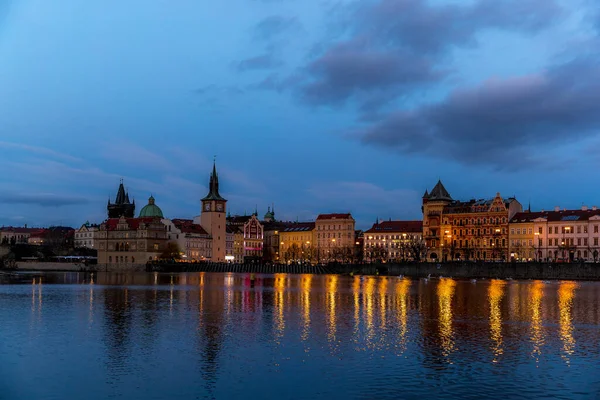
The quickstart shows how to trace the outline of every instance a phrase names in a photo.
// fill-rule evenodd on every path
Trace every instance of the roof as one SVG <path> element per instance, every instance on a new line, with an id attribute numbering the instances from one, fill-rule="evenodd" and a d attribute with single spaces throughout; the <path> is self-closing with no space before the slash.
<path id="1" fill-rule="evenodd" d="M 252 215 L 246 216 L 240 216 L 237 215 L 233 216 L 226 217 L 227 223 L 231 224 L 242 225 L 249 221 L 252 217 Z"/>
<path id="2" fill-rule="evenodd" d="M 209 235 L 200 224 L 194 224 L 193 220 L 185 219 L 174 219 L 171 221 L 173 225 L 183 233 L 189 233 L 200 234 Z"/>
<path id="3" fill-rule="evenodd" d="M 333 213 L 331 214 L 319 214 L 317 218 L 317 220 L 321 220 L 340 219 L 352 219 L 352 215 L 349 213 Z"/>
<path id="4" fill-rule="evenodd" d="M 311 231 L 315 229 L 315 223 L 313 222 L 298 222 L 286 227 L 281 230 L 281 232 L 306 232 Z"/>
<path id="5" fill-rule="evenodd" d="M 144 217 L 140 218 L 124 218 L 129 226 L 130 230 L 138 230 L 141 224 L 148 224 L 156 221 L 160 222 L 160 219 L 152 217 Z M 116 230 L 118 224 L 121 218 L 109 218 L 102 224 L 109 230 Z"/>
<path id="6" fill-rule="evenodd" d="M 524 212 L 516 213 L 510 221 L 510 223 L 523 223 L 532 222 L 536 219 L 543 218 L 550 222 L 563 222 L 586 221 L 595 216 L 600 216 L 600 210 L 595 210 L 571 210 L 551 211 L 529 212 Z"/>
<path id="7" fill-rule="evenodd" d="M 40 230 L 40 228 L 34 228 L 14 227 L 2 227 L 1 226 L 0 231 L 6 232 L 19 233 L 32 233 L 36 232 Z"/>
<path id="8" fill-rule="evenodd" d="M 161 209 L 155 204 L 155 200 L 153 196 L 151 195 L 149 199 L 148 204 L 145 206 L 140 210 L 139 217 L 156 217 L 163 218 L 163 214 Z"/>
<path id="9" fill-rule="evenodd" d="M 422 233 L 423 229 L 423 224 L 421 220 L 415 221 L 409 221 L 391 220 L 389 221 L 385 221 L 378 223 L 373 224 L 373 226 L 368 230 L 364 233 L 398 232 L 403 233 Z"/>
<path id="10" fill-rule="evenodd" d="M 451 201 L 452 199 L 449 193 L 445 188 L 440 179 L 437 183 L 427 197 L 428 200 L 444 200 Z"/>
<path id="11" fill-rule="evenodd" d="M 209 186 L 209 193 L 201 200 L 217 200 L 226 201 L 219 193 L 219 187 L 218 176 L 216 170 L 216 163 L 213 163 L 213 170 L 210 177 Z"/>

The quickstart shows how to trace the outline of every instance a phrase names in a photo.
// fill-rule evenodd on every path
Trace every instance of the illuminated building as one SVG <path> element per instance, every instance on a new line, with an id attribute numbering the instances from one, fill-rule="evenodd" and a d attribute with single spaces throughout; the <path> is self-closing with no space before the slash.
<path id="1" fill-rule="evenodd" d="M 288 225 L 279 232 L 280 245 L 279 249 L 281 260 L 288 263 L 297 262 L 302 262 L 311 263 L 316 261 L 316 254 L 314 244 L 314 240 L 315 222 L 297 222 Z"/>
<path id="2" fill-rule="evenodd" d="M 256 212 L 249 216 L 230 216 L 226 219 L 228 224 L 233 231 L 235 227 L 240 230 L 242 234 L 243 252 L 243 262 L 261 262 L 263 257 L 264 232 L 262 223 L 257 219 L 257 212 Z"/>
<path id="3" fill-rule="evenodd" d="M 129 218 L 122 216 L 118 218 L 110 218 L 101 224 L 97 233 L 98 243 L 98 264 L 106 264 L 112 268 L 124 268 L 137 264 L 145 265 L 147 261 L 157 259 L 165 249 L 168 238 L 166 228 L 159 217 Z"/>
<path id="4" fill-rule="evenodd" d="M 423 232 L 430 260 L 467 260 L 471 259 L 490 260 L 507 260 L 509 255 L 508 234 L 508 221 L 517 213 L 522 211 L 522 205 L 514 198 L 503 199 L 498 192 L 493 199 L 486 199 L 463 201 L 454 200 L 439 180 L 430 193 L 425 192 L 422 202 L 423 220 Z"/>
<path id="5" fill-rule="evenodd" d="M 350 213 L 336 214 L 319 214 L 315 222 L 316 239 L 315 237 L 317 259 L 321 262 L 340 261 L 346 261 L 351 260 L 354 254 L 355 238 L 355 221 Z"/>
<path id="6" fill-rule="evenodd" d="M 518 249 L 523 247 L 523 229 L 527 229 L 527 246 L 526 250 L 528 254 L 533 253 L 535 259 L 545 261 L 570 262 L 578 260 L 589 261 L 598 261 L 600 257 L 600 211 L 595 207 L 589 208 L 584 206 L 579 210 L 569 210 L 556 207 L 553 211 L 525 212 L 516 214 L 510 221 L 510 229 L 511 245 L 514 239 L 514 253 L 518 253 Z M 530 239 L 532 244 L 529 246 Z"/>
<path id="7" fill-rule="evenodd" d="M 423 221 L 378 221 L 368 230 L 364 232 L 364 256 L 366 260 L 371 261 L 378 259 L 386 260 L 412 260 L 416 258 L 414 252 L 416 247 L 420 247 L 422 242 L 423 226 Z"/>
<path id="8" fill-rule="evenodd" d="M 166 226 L 169 241 L 177 243 L 180 250 L 183 254 L 183 259 L 189 261 L 202 261 L 211 259 L 212 239 L 200 224 L 195 224 L 193 220 L 187 219 L 162 219 L 162 223 Z"/>

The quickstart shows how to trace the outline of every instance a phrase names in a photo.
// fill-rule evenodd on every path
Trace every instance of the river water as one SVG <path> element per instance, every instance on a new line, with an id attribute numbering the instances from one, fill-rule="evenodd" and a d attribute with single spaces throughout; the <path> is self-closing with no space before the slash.
<path id="1" fill-rule="evenodd" d="M 357 399 L 508 398 L 600 398 L 600 283 L 483 280 L 475 282 L 447 279 L 413 280 L 390 277 L 360 277 L 293 275 L 258 275 L 253 284 L 247 274 L 119 274 L 50 273 L 3 277 L 0 286 L 0 399 L 197 399 L 210 398 L 303 399 L 326 398 Z"/>

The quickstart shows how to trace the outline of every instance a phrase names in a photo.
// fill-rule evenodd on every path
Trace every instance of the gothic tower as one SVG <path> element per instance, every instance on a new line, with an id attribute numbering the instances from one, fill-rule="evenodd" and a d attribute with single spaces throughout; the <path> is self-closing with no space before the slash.
<path id="1" fill-rule="evenodd" d="M 201 199 L 202 207 L 200 218 L 200 224 L 203 228 L 212 237 L 212 254 L 211 261 L 216 262 L 224 262 L 226 251 L 226 206 L 227 200 L 222 197 L 219 193 L 219 183 L 216 168 L 216 164 L 214 163 L 212 172 L 209 183 L 209 192 L 205 197 Z"/>
<path id="2" fill-rule="evenodd" d="M 123 184 L 123 180 L 121 179 L 117 194 L 116 196 L 115 203 L 111 203 L 109 197 L 107 208 L 108 218 L 119 218 L 124 215 L 127 218 L 133 218 L 135 213 L 135 200 L 132 204 L 129 199 L 128 192 L 126 192 Z"/>

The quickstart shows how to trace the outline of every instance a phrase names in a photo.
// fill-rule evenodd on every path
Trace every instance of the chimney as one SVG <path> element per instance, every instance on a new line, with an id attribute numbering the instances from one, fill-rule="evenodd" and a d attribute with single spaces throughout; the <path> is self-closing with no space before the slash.
<path id="1" fill-rule="evenodd" d="M 560 211 L 560 207 L 558 206 L 557 205 L 554 209 L 555 212 L 559 212 Z"/>
<path id="2" fill-rule="evenodd" d="M 583 205 L 581 209 L 583 211 L 588 211 L 588 207 L 585 205 Z"/>

